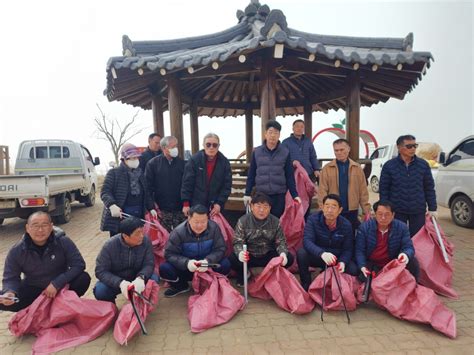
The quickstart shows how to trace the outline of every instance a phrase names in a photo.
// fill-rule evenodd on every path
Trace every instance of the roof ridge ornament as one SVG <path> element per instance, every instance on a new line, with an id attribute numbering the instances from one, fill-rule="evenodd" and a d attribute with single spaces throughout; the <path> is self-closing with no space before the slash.
<path id="1" fill-rule="evenodd" d="M 265 25 L 261 28 L 260 33 L 268 39 L 270 39 L 276 32 L 282 31 L 288 34 L 288 27 L 285 15 L 283 13 L 281 10 L 276 9 L 271 11 L 267 17 L 265 21 Z"/>
<path id="2" fill-rule="evenodd" d="M 413 32 L 411 32 L 404 38 L 403 43 L 403 49 L 406 51 L 411 52 L 413 49 L 414 40 L 414 36 Z"/>
<path id="3" fill-rule="evenodd" d="M 136 53 L 134 47 L 133 48 L 133 43 L 130 38 L 126 35 L 123 35 L 122 38 L 122 44 L 123 52 L 122 50 L 123 56 L 129 57 L 134 56 L 135 56 Z"/>

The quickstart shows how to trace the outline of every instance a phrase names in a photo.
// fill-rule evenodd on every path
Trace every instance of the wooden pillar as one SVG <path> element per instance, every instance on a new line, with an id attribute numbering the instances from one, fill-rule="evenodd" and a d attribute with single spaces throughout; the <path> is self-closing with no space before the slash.
<path id="1" fill-rule="evenodd" d="M 357 71 L 346 78 L 346 87 L 347 91 L 346 104 L 346 138 L 351 146 L 350 157 L 353 161 L 358 161 L 359 157 L 360 112 L 360 78 Z"/>
<path id="2" fill-rule="evenodd" d="M 154 93 L 156 94 L 152 94 L 152 98 L 151 102 L 152 104 L 152 108 L 153 122 L 154 132 L 159 134 L 162 137 L 164 137 L 164 122 L 163 118 L 162 101 L 161 97 L 159 93 Z"/>
<path id="3" fill-rule="evenodd" d="M 252 108 L 248 107 L 245 112 L 245 124 L 246 146 L 246 160 L 249 165 L 250 163 L 253 150 L 253 112 Z"/>
<path id="4" fill-rule="evenodd" d="M 198 109 L 197 105 L 195 101 L 193 101 L 191 106 L 190 109 L 190 121 L 191 143 L 191 149 L 193 155 L 199 151 L 199 136 L 198 115 Z"/>
<path id="5" fill-rule="evenodd" d="M 182 159 L 184 156 L 184 147 L 183 124 L 181 94 L 179 82 L 177 78 L 173 76 L 169 76 L 167 79 L 168 87 L 168 101 L 170 120 L 171 135 L 175 136 L 178 141 L 178 145 L 179 155 Z"/>
<path id="6" fill-rule="evenodd" d="M 304 115 L 305 133 L 304 131 L 305 136 L 311 140 L 312 140 L 312 105 L 309 100 L 305 100 L 304 105 Z"/>
<path id="7" fill-rule="evenodd" d="M 267 56 L 265 60 L 263 60 L 261 69 L 260 78 L 260 94 L 261 106 L 260 108 L 262 132 L 262 141 L 264 136 L 266 123 L 270 120 L 274 120 L 276 117 L 276 74 L 273 62 L 270 56 Z"/>

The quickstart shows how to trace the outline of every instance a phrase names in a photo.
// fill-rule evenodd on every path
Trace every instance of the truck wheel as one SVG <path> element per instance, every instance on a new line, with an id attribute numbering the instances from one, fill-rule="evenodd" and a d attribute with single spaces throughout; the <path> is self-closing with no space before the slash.
<path id="1" fill-rule="evenodd" d="M 379 181 L 377 177 L 375 176 L 374 175 L 370 181 L 370 184 L 371 188 L 374 193 L 378 193 L 379 191 Z"/>
<path id="2" fill-rule="evenodd" d="M 474 208 L 473 203 L 470 198 L 464 195 L 461 195 L 456 197 L 453 201 L 451 205 L 451 216 L 453 221 L 458 225 L 462 227 L 474 228 Z"/>
<path id="3" fill-rule="evenodd" d="M 91 207 L 95 205 L 96 195 L 95 187 L 93 186 L 92 186 L 89 194 L 84 201 L 86 207 Z"/>
<path id="4" fill-rule="evenodd" d="M 70 197 L 64 197 L 63 214 L 61 215 L 56 216 L 56 218 L 55 219 L 57 224 L 63 224 L 68 223 L 71 219 L 71 213 L 72 215 L 71 206 L 71 202 L 69 198 Z"/>

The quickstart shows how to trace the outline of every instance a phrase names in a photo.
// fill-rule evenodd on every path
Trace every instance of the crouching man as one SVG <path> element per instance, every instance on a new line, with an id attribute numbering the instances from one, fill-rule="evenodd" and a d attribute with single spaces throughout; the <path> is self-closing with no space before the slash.
<path id="1" fill-rule="evenodd" d="M 160 265 L 160 277 L 170 283 L 171 287 L 164 293 L 165 297 L 172 297 L 190 290 L 189 283 L 192 279 L 195 272 L 207 272 L 209 264 L 221 264 L 213 270 L 227 276 L 230 270 L 230 264 L 227 258 L 224 258 L 226 246 L 219 226 L 214 222 L 208 219 L 208 211 L 203 205 L 197 204 L 189 209 L 188 214 L 188 220 L 175 228 L 171 233 L 167 244 L 165 248 L 165 256 L 166 262 Z"/>
<path id="2" fill-rule="evenodd" d="M 237 223 L 233 240 L 234 252 L 229 258 L 233 269 L 237 274 L 237 285 L 243 285 L 243 262 L 248 262 L 248 267 L 265 267 L 272 258 L 280 256 L 283 258 L 282 265 L 287 268 L 291 266 L 294 260 L 293 255 L 288 252 L 286 238 L 281 227 L 279 219 L 269 213 L 272 207 L 270 198 L 265 193 L 257 192 L 253 197 L 250 203 L 251 212 L 241 217 Z M 247 244 L 247 252 L 243 251 L 243 244 Z"/>
<path id="3" fill-rule="evenodd" d="M 159 282 L 159 277 L 153 273 L 154 267 L 154 258 L 151 241 L 143 233 L 143 224 L 141 220 L 135 217 L 131 217 L 125 219 L 120 222 L 119 229 L 120 233 L 107 240 L 96 259 L 96 264 L 95 273 L 98 280 L 93 291 L 96 299 L 106 301 L 115 302 L 116 297 L 120 292 L 128 300 L 128 288 L 132 283 L 136 292 L 141 293 L 145 288 L 146 282 L 150 279 Z"/>
<path id="4" fill-rule="evenodd" d="M 50 215 L 45 212 L 35 212 L 27 219 L 26 231 L 22 239 L 11 248 L 5 261 L 3 277 L 3 289 L 0 301 L 0 310 L 16 312 L 29 306 L 41 293 L 53 299 L 60 289 L 69 283 L 69 289 L 76 292 L 78 296 L 82 296 L 87 290 L 90 284 L 91 278 L 85 271 L 85 262 L 76 245 L 58 228 L 54 228 Z"/>
<path id="5" fill-rule="evenodd" d="M 395 214 L 392 203 L 388 201 L 379 201 L 374 204 L 375 217 L 363 223 L 359 228 L 356 238 L 355 258 L 363 280 L 368 275 L 370 271 L 378 271 L 393 259 L 397 258 L 401 261 L 407 264 L 407 268 L 414 277 L 418 280 L 419 272 L 419 264 L 415 256 L 415 251 L 411 240 L 408 226 L 404 223 L 394 218 Z"/>
<path id="6" fill-rule="evenodd" d="M 311 275 L 309 269 L 310 266 L 321 268 L 328 266 L 336 266 L 340 272 L 346 272 L 354 276 L 358 274 L 357 267 L 355 263 L 351 260 L 353 251 L 353 235 L 351 223 L 345 218 L 341 216 L 343 209 L 341 200 L 339 196 L 334 194 L 328 194 L 323 200 L 322 211 L 312 214 L 308 219 L 304 231 L 303 248 L 299 249 L 297 253 L 297 259 L 301 282 L 304 289 L 307 291 L 311 283 Z"/>

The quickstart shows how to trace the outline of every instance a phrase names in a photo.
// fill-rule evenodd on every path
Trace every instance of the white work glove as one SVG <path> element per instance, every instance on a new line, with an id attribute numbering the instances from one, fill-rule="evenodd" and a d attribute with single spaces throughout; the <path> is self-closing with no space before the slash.
<path id="1" fill-rule="evenodd" d="M 188 261 L 187 266 L 188 270 L 191 272 L 195 272 L 198 268 L 196 264 L 197 261 L 194 259 L 192 259 Z"/>
<path id="2" fill-rule="evenodd" d="M 337 269 L 340 273 L 344 273 L 345 269 L 345 263 L 343 262 L 339 262 L 337 265 Z"/>
<path id="3" fill-rule="evenodd" d="M 244 206 L 248 206 L 251 202 L 251 198 L 250 196 L 246 196 L 246 194 L 243 198 Z"/>
<path id="4" fill-rule="evenodd" d="M 207 266 L 199 266 L 198 268 L 197 266 L 197 271 L 200 272 L 205 272 L 209 269 L 208 268 Z M 208 264 L 208 261 L 205 259 L 201 260 L 200 259 L 197 263 L 202 265 L 203 264 Z"/>
<path id="5" fill-rule="evenodd" d="M 283 259 L 281 263 L 281 267 L 282 265 L 283 267 L 287 265 L 288 261 L 287 257 L 285 253 L 281 253 L 280 256 L 280 257 L 284 258 Z"/>
<path id="6" fill-rule="evenodd" d="M 408 256 L 404 253 L 400 253 L 398 256 L 398 260 L 403 263 L 408 264 L 409 260 Z"/>
<path id="7" fill-rule="evenodd" d="M 437 219 L 438 219 L 438 215 L 437 211 L 428 211 L 429 216 L 434 218 Z"/>
<path id="8" fill-rule="evenodd" d="M 134 285 L 135 289 L 136 292 L 140 294 L 145 290 L 145 284 L 144 280 L 140 277 L 138 277 L 131 283 Z"/>
<path id="9" fill-rule="evenodd" d="M 294 198 L 294 201 L 298 203 L 299 204 L 303 203 L 302 202 L 301 198 L 298 196 Z"/>
<path id="10" fill-rule="evenodd" d="M 114 204 L 110 206 L 109 209 L 111 213 L 111 216 L 114 217 L 118 218 L 121 217 L 122 209 L 118 206 L 115 204 Z"/>
<path id="11" fill-rule="evenodd" d="M 327 252 L 323 252 L 321 255 L 322 260 L 327 264 L 325 265 L 331 266 L 335 264 L 336 264 L 337 258 L 334 254 Z"/>
<path id="12" fill-rule="evenodd" d="M 238 256 L 239 261 L 243 262 L 241 263 L 248 262 L 250 258 L 249 252 L 247 251 L 241 251 Z"/>
<path id="13" fill-rule="evenodd" d="M 126 280 L 123 280 L 120 284 L 120 289 L 122 294 L 127 300 L 129 299 L 128 294 L 128 288 L 132 283 Z"/>
<path id="14" fill-rule="evenodd" d="M 158 214 L 156 210 L 154 209 L 153 209 L 149 211 L 152 217 L 155 219 L 158 217 Z"/>
<path id="15" fill-rule="evenodd" d="M 362 267 L 361 270 L 362 274 L 366 277 L 368 277 L 371 273 L 366 267 Z"/>

